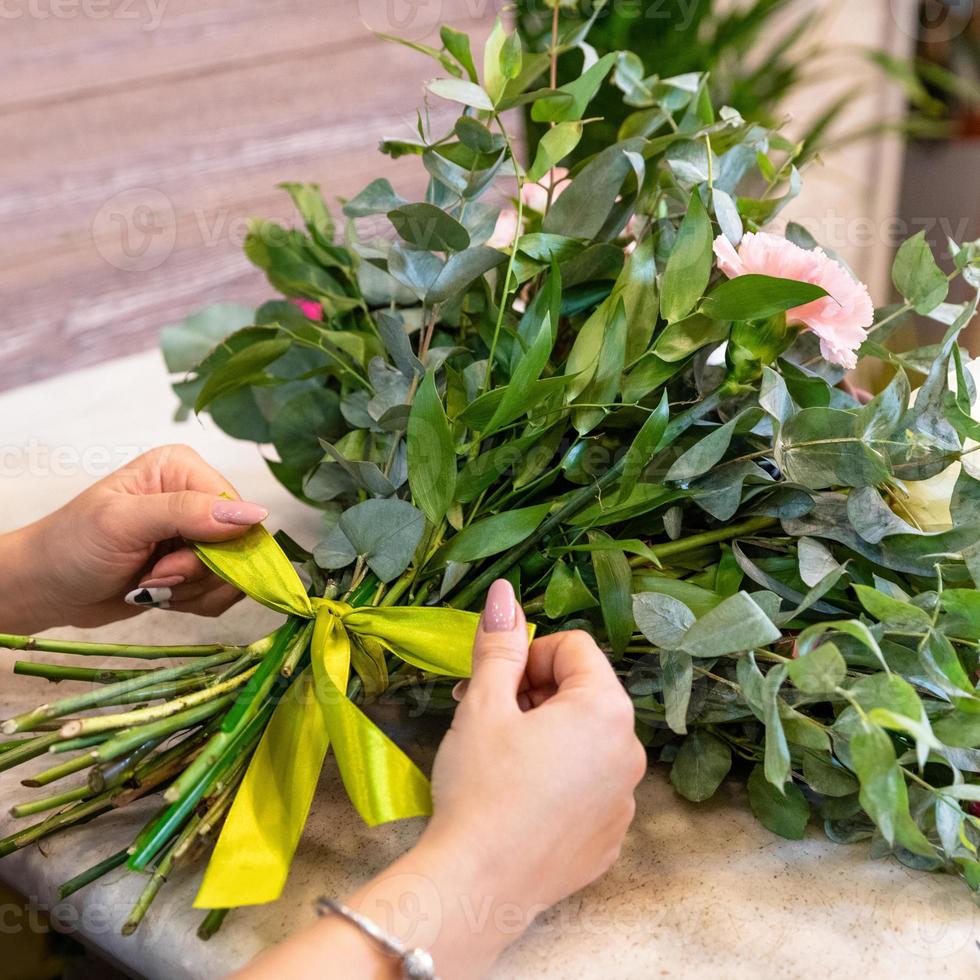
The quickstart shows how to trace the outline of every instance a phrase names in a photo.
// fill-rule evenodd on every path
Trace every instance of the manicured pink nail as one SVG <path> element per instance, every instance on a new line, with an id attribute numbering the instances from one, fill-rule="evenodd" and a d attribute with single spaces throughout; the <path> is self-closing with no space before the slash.
<path id="1" fill-rule="evenodd" d="M 268 515 L 268 510 L 260 505 L 244 501 L 237 501 L 222 499 L 217 499 L 212 506 L 212 515 L 216 521 L 227 524 L 242 525 L 253 525 L 262 522 Z"/>
<path id="2" fill-rule="evenodd" d="M 176 575 L 170 576 L 160 576 L 143 580 L 139 584 L 139 589 L 162 588 L 172 588 L 183 583 L 185 580 L 184 576 Z"/>
<path id="3" fill-rule="evenodd" d="M 460 702 L 463 700 L 468 686 L 468 679 L 457 681 L 452 690 L 452 696 L 455 701 Z"/>
<path id="4" fill-rule="evenodd" d="M 482 628 L 484 632 L 502 632 L 514 630 L 517 618 L 516 599 L 511 583 L 505 579 L 498 579 L 492 583 L 488 592 L 482 618 Z"/>

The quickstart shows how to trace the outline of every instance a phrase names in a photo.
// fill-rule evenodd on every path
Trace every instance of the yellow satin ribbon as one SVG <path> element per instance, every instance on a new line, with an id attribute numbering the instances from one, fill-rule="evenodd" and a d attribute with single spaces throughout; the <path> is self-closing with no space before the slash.
<path id="1" fill-rule="evenodd" d="M 265 529 L 258 525 L 236 541 L 195 545 L 200 558 L 215 572 L 264 605 L 287 614 L 315 620 L 311 649 L 311 664 L 294 681 L 272 715 L 239 788 L 207 868 L 194 907 L 225 908 L 270 902 L 280 895 L 311 804 L 326 753 L 332 746 L 346 791 L 361 817 L 370 825 L 431 813 L 430 783 L 414 763 L 346 696 L 351 660 L 351 634 L 377 642 L 402 659 L 423 670 L 455 677 L 468 677 L 479 615 L 454 609 L 426 607 L 352 607 L 346 603 L 309 597 L 287 556 Z"/>

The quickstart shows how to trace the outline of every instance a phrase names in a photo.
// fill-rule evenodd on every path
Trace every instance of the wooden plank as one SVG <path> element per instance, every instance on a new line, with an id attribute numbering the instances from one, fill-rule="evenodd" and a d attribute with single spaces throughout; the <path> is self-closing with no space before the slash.
<path id="1" fill-rule="evenodd" d="M 77 97 L 0 106 L 0 141 L 9 150 L 0 159 L 0 292 L 4 296 L 5 324 L 0 330 L 0 389 L 154 345 L 159 328 L 206 302 L 231 299 L 256 304 L 270 294 L 262 275 L 247 264 L 240 247 L 248 218 L 259 216 L 294 224 L 291 203 L 274 185 L 283 179 L 320 181 L 328 198 L 351 195 L 375 176 L 388 175 L 407 196 L 421 193 L 425 177 L 416 160 L 393 162 L 375 151 L 380 137 L 411 134 L 425 82 L 438 68 L 419 54 L 364 34 L 359 41 L 295 49 L 288 58 L 270 57 L 243 62 L 232 59 L 203 71 L 145 76 L 139 83 L 80 90 Z M 449 119 L 452 109 L 434 104 L 435 117 Z M 243 5 L 258 18 L 258 4 Z M 224 16 L 223 6 L 207 5 Z"/>
<path id="2" fill-rule="evenodd" d="M 43 105 L 57 98 L 75 100 L 97 92 L 115 91 L 161 78 L 191 74 L 212 74 L 224 65 L 253 63 L 274 58 L 289 59 L 299 52 L 326 51 L 369 39 L 374 31 L 398 34 L 439 46 L 436 20 L 451 22 L 462 30 L 482 29 L 489 8 L 474 0 L 446 0 L 441 4 L 409 6 L 405 21 L 391 18 L 386 0 L 162 0 L 30 0 L 6 0 L 0 35 L 0 110 L 21 104 Z M 400 5 L 390 8 L 398 15 Z"/>

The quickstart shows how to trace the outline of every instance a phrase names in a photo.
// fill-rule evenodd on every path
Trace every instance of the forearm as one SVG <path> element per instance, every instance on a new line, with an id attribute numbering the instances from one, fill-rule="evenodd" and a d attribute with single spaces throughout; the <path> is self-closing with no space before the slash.
<path id="1" fill-rule="evenodd" d="M 509 895 L 497 880 L 491 859 L 423 838 L 416 847 L 345 900 L 346 904 L 410 947 L 422 947 L 432 954 L 441 980 L 465 980 L 482 976 L 504 948 L 522 934 L 534 912 Z M 398 963 L 378 948 L 377 944 L 344 918 L 330 914 L 259 957 L 237 976 L 242 980 L 254 980 L 288 975 L 291 980 L 329 976 L 386 980 L 400 976 Z"/>
<path id="2" fill-rule="evenodd" d="M 54 625 L 46 613 L 38 568 L 38 564 L 41 559 L 37 552 L 35 524 L 0 535 L 0 632 L 30 634 Z"/>

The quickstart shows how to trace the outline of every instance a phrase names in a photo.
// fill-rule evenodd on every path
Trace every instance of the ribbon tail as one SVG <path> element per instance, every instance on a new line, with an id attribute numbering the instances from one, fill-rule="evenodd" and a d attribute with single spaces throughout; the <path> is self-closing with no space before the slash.
<path id="1" fill-rule="evenodd" d="M 362 819 L 371 826 L 403 818 L 430 815 L 432 806 L 429 782 L 413 761 L 345 696 L 350 664 L 350 640 L 342 621 L 326 610 L 318 610 L 312 649 L 312 666 L 317 695 L 323 714 L 323 724 L 328 733 L 346 791 Z"/>
<path id="2" fill-rule="evenodd" d="M 227 908 L 271 902 L 280 896 L 310 808 L 329 743 L 315 689 L 313 675 L 308 667 L 292 684 L 274 712 L 246 772 L 219 837 L 194 904 L 196 908 Z"/>

